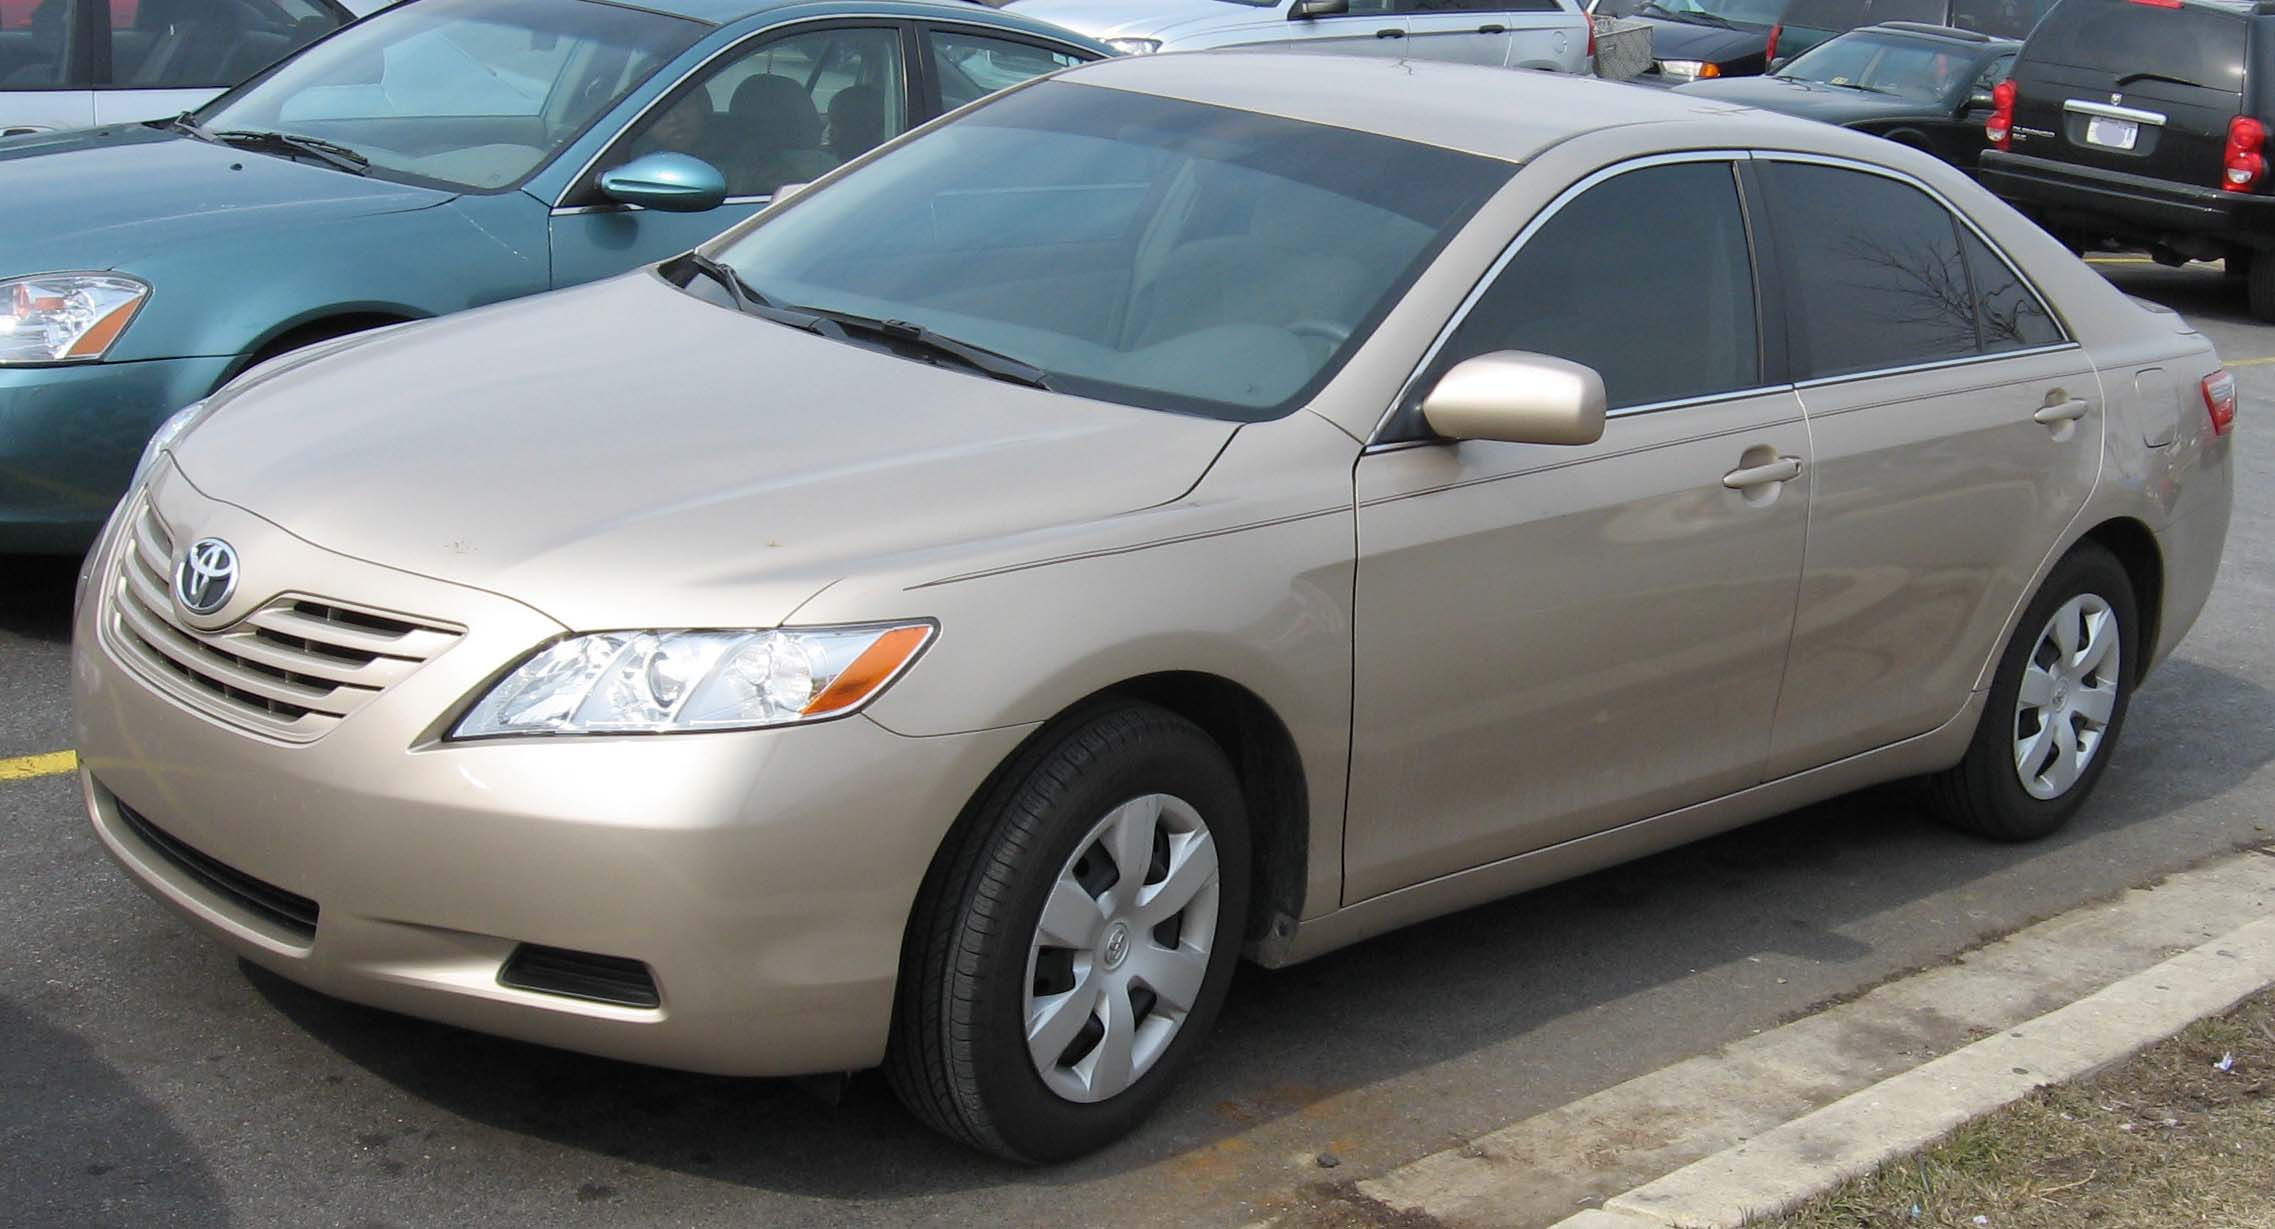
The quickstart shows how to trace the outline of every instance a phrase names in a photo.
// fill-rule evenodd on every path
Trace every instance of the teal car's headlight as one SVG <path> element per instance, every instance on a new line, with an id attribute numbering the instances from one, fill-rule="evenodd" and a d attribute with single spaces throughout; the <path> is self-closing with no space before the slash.
<path id="1" fill-rule="evenodd" d="M 130 495 L 141 487 L 161 454 L 181 438 L 204 417 L 209 403 L 203 399 L 178 411 L 165 420 L 150 437 L 138 461 L 127 490 Z"/>
<path id="2" fill-rule="evenodd" d="M 0 280 L 0 364 L 45 363 L 99 360 L 107 353 L 150 295 L 151 287 L 138 279 L 115 273 L 48 273 Z"/>
<path id="3" fill-rule="evenodd" d="M 934 637 L 934 625 L 920 622 L 849 627 L 734 631 L 626 631 L 573 636 L 537 652 L 489 690 L 451 732 L 454 739 L 528 735 L 653 733 L 755 728 L 813 721 L 852 713 L 892 682 Z"/>

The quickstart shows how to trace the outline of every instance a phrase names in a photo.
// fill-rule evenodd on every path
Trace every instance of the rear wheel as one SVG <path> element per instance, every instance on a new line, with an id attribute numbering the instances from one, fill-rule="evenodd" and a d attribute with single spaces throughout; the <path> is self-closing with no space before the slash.
<path id="1" fill-rule="evenodd" d="M 1130 703 L 1094 711 L 1022 755 L 1006 772 L 920 898 L 904 963 L 887 1074 L 900 1098 L 927 1124 L 983 1150 L 1030 1163 L 1060 1161 L 1094 1151 L 1131 1131 L 1150 1114 L 1213 1023 L 1235 964 L 1247 899 L 1249 841 L 1240 785 L 1221 749 L 1193 724 L 1154 706 Z"/>
<path id="2" fill-rule="evenodd" d="M 2275 260 L 2252 259 L 2248 264 L 2243 275 L 2250 314 L 2256 319 L 2266 322 L 2275 322 Z"/>
<path id="3" fill-rule="evenodd" d="M 1995 839 L 2017 841 L 2049 835 L 2067 822 L 2089 794 L 2113 752 L 2127 710 L 2136 658 L 2136 610 L 2129 578 L 2115 557 L 2095 543 L 2082 543 L 2058 563 L 2025 614 L 2001 658 L 1984 713 L 1964 761 L 1932 780 L 1931 794 L 1941 815 L 1954 825 Z"/>

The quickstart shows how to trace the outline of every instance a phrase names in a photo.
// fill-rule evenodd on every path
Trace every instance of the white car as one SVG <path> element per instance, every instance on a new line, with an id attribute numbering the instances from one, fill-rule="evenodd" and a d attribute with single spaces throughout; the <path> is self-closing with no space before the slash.
<path id="1" fill-rule="evenodd" d="M 0 137 L 160 118 L 195 108 L 308 43 L 389 2 L 385 0 L 0 0 Z"/>
<path id="2" fill-rule="evenodd" d="M 1573 0 L 1014 0 L 1003 7 L 1095 37 L 1127 54 L 1253 46 L 1423 60 L 1438 60 L 1573 73 L 1589 73 L 1594 49 L 1590 21 Z"/>

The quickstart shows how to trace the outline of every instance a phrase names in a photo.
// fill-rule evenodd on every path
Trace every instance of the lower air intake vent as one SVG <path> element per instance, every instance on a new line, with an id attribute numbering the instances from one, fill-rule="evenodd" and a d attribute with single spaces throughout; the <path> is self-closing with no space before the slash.
<path id="1" fill-rule="evenodd" d="M 314 940 L 320 908 L 315 901 L 253 877 L 216 860 L 170 836 L 122 802 L 116 808 L 123 823 L 144 845 L 203 887 L 247 913 L 306 942 Z"/>
<path id="2" fill-rule="evenodd" d="M 659 993 L 647 965 L 636 960 L 531 944 L 520 944 L 501 969 L 497 980 L 504 986 L 596 1002 L 652 1009 L 660 1005 Z"/>

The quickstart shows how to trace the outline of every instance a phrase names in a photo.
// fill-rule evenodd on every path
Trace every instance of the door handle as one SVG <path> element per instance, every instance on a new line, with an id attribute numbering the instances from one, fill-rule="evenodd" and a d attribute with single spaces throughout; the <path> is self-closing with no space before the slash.
<path id="1" fill-rule="evenodd" d="M 1477 34 L 1495 35 L 1507 32 L 1507 27 L 1499 24 L 1486 24 L 1477 28 Z"/>
<path id="2" fill-rule="evenodd" d="M 2081 419 L 2091 408 L 2090 403 L 2082 399 L 2074 398 L 2046 406 L 2036 410 L 2032 416 L 2037 423 L 2051 425 Z"/>
<path id="3" fill-rule="evenodd" d="M 1405 37 L 1406 31 L 1399 28 L 1385 28 L 1376 30 L 1374 36 L 1379 39 L 1386 39 Z"/>
<path id="4" fill-rule="evenodd" d="M 1768 463 L 1735 469 L 1723 476 L 1722 483 L 1728 488 L 1742 490 L 1772 483 L 1791 481 L 1799 476 L 1803 468 L 1801 459 L 1790 456 L 1782 456 Z"/>

